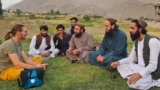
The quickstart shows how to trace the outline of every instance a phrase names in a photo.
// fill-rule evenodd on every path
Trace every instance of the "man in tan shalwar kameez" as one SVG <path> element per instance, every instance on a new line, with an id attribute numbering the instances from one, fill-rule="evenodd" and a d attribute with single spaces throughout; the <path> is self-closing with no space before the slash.
<path id="1" fill-rule="evenodd" d="M 84 25 L 80 24 L 76 24 L 75 28 L 74 29 L 74 34 L 71 39 L 69 43 L 69 48 L 66 52 L 67 57 L 73 62 L 71 63 L 74 63 L 78 61 L 78 62 L 87 63 L 89 59 L 89 56 L 90 52 L 94 50 L 95 49 L 92 35 L 89 33 L 85 32 L 85 30 Z"/>

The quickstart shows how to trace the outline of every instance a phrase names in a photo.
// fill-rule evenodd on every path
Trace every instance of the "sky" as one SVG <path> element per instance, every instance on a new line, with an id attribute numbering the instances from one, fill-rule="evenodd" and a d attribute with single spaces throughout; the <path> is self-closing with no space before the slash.
<path id="1" fill-rule="evenodd" d="M 10 6 L 19 2 L 23 0 L 1 0 L 2 4 L 2 8 L 5 9 Z"/>

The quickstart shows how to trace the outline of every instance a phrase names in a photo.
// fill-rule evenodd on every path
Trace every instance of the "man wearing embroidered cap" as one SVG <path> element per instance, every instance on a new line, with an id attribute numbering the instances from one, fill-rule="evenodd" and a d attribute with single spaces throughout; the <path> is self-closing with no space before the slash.
<path id="1" fill-rule="evenodd" d="M 160 41 L 156 38 L 147 34 L 147 29 L 146 31 L 147 24 L 144 20 L 140 20 L 136 19 L 131 21 L 130 30 L 129 29 L 130 33 L 131 39 L 136 42 L 133 45 L 132 51 L 128 57 L 120 60 L 116 62 L 111 63 L 111 67 L 113 68 L 117 68 L 118 71 L 123 78 L 127 79 L 127 83 L 130 88 L 138 89 L 143 90 L 147 90 L 152 87 L 156 86 L 160 87 L 160 53 L 159 55 L 160 49 Z"/>

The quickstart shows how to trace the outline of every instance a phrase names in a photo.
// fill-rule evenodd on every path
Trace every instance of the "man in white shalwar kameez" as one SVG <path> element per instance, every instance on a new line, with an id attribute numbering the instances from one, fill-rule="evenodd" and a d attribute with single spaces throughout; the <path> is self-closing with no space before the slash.
<path id="1" fill-rule="evenodd" d="M 43 59 L 45 59 L 54 58 L 56 54 L 57 55 L 59 51 L 59 50 L 55 48 L 55 45 L 54 45 L 52 37 L 48 35 L 48 27 L 46 25 L 42 25 L 41 27 L 40 25 L 40 34 L 38 35 L 34 35 L 31 41 L 30 46 L 29 54 L 30 56 L 34 56 L 39 55 L 43 57 Z"/>
<path id="2" fill-rule="evenodd" d="M 137 40 L 133 46 L 132 50 L 130 54 L 127 58 L 122 59 L 116 62 L 111 63 L 111 67 L 113 68 L 117 68 L 117 69 L 121 76 L 125 79 L 127 79 L 127 83 L 130 88 L 138 89 L 143 90 L 147 90 L 150 88 L 155 86 L 160 87 L 160 78 L 153 79 L 153 75 L 151 74 L 157 70 L 159 66 L 158 65 L 158 58 L 160 51 L 160 41 L 156 38 L 150 38 L 146 44 L 147 39 L 145 38 L 150 37 L 146 32 L 147 32 L 145 28 L 146 28 L 147 24 L 144 20 L 138 20 L 136 19 L 131 21 L 130 30 L 131 37 L 133 41 Z M 149 53 L 150 53 L 148 57 L 148 64 L 146 64 L 147 60 L 146 62 L 144 58 L 146 52 L 143 51 L 145 51 L 144 49 L 145 47 L 145 50 L 148 43 Z"/>

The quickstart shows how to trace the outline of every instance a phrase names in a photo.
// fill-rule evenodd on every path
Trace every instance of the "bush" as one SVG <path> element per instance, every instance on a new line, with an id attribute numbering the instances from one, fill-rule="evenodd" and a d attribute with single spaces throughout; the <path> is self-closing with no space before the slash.
<path id="1" fill-rule="evenodd" d="M 129 21 L 133 19 L 130 17 L 126 18 L 125 20 Z"/>
<path id="2" fill-rule="evenodd" d="M 30 14 L 29 19 L 36 19 L 36 16 L 35 15 L 31 15 Z"/>
<path id="3" fill-rule="evenodd" d="M 52 18 L 49 17 L 45 17 L 45 20 L 50 20 Z"/>
<path id="4" fill-rule="evenodd" d="M 102 16 L 93 15 L 92 17 L 95 18 L 102 18 Z"/>
<path id="5" fill-rule="evenodd" d="M 86 21 L 90 21 L 90 16 L 86 15 L 82 17 L 84 18 L 83 19 Z"/>
<path id="6" fill-rule="evenodd" d="M 54 14 L 56 15 L 60 15 L 61 14 L 59 10 L 57 11 L 55 11 Z"/>

